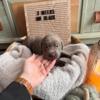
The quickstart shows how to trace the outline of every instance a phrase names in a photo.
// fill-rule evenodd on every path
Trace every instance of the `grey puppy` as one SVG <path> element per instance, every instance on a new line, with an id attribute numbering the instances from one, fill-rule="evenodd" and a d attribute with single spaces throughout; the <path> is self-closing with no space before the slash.
<path id="1" fill-rule="evenodd" d="M 44 57 L 45 58 L 49 60 L 58 59 L 60 57 L 61 53 L 61 52 L 63 49 L 63 43 L 61 39 L 58 35 L 50 34 L 51 35 L 47 35 L 42 39 L 41 46 L 41 50 L 43 51 L 41 51 Z"/>
<path id="2" fill-rule="evenodd" d="M 48 60 L 58 59 L 60 57 L 61 53 L 61 52 L 63 49 L 63 43 L 61 39 L 58 35 L 54 34 L 49 34 L 43 37 L 44 38 L 37 37 L 34 39 L 29 39 L 28 42 L 28 47 L 31 49 L 32 53 L 39 54 L 39 55 L 43 55 L 44 58 Z"/>

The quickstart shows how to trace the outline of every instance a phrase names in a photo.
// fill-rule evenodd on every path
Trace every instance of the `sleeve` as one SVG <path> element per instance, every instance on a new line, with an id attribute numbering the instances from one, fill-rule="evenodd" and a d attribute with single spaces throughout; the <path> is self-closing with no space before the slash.
<path id="1" fill-rule="evenodd" d="M 16 82 L 11 83 L 4 91 L 1 92 L 3 93 L 0 93 L 0 100 L 31 100 L 31 98 L 25 86 L 20 84 Z"/>

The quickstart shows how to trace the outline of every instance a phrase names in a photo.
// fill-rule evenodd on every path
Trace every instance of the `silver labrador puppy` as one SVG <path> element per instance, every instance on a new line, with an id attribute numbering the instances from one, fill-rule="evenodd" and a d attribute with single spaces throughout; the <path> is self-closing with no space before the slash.
<path id="1" fill-rule="evenodd" d="M 27 46 L 31 49 L 32 53 L 39 54 L 39 55 L 43 55 L 44 58 L 48 60 L 58 59 L 60 56 L 61 52 L 63 49 L 63 42 L 59 36 L 55 34 L 49 34 L 43 37 L 44 38 L 37 37 L 34 39 L 32 39 L 32 38 L 28 40 L 27 44 L 29 44 Z"/>

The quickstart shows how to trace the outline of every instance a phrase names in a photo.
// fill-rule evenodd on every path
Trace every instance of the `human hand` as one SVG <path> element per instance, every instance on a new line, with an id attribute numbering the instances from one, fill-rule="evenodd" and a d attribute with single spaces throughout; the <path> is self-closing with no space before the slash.
<path id="1" fill-rule="evenodd" d="M 34 56 L 29 57 L 25 62 L 24 68 L 23 72 L 20 77 L 25 78 L 27 81 L 28 79 L 28 82 L 32 85 L 33 89 L 37 86 L 45 79 L 47 75 L 54 66 L 54 65 L 56 61 L 57 60 L 50 61 L 44 60 L 42 56 L 38 56 L 34 54 L 32 55 Z"/>

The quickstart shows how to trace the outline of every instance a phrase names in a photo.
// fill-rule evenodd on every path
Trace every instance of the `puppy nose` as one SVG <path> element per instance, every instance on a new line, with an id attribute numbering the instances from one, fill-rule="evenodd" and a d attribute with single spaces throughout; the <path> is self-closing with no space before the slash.
<path id="1" fill-rule="evenodd" d="M 56 58 L 56 53 L 52 52 L 51 54 L 50 52 L 48 56 L 51 57 Z"/>

